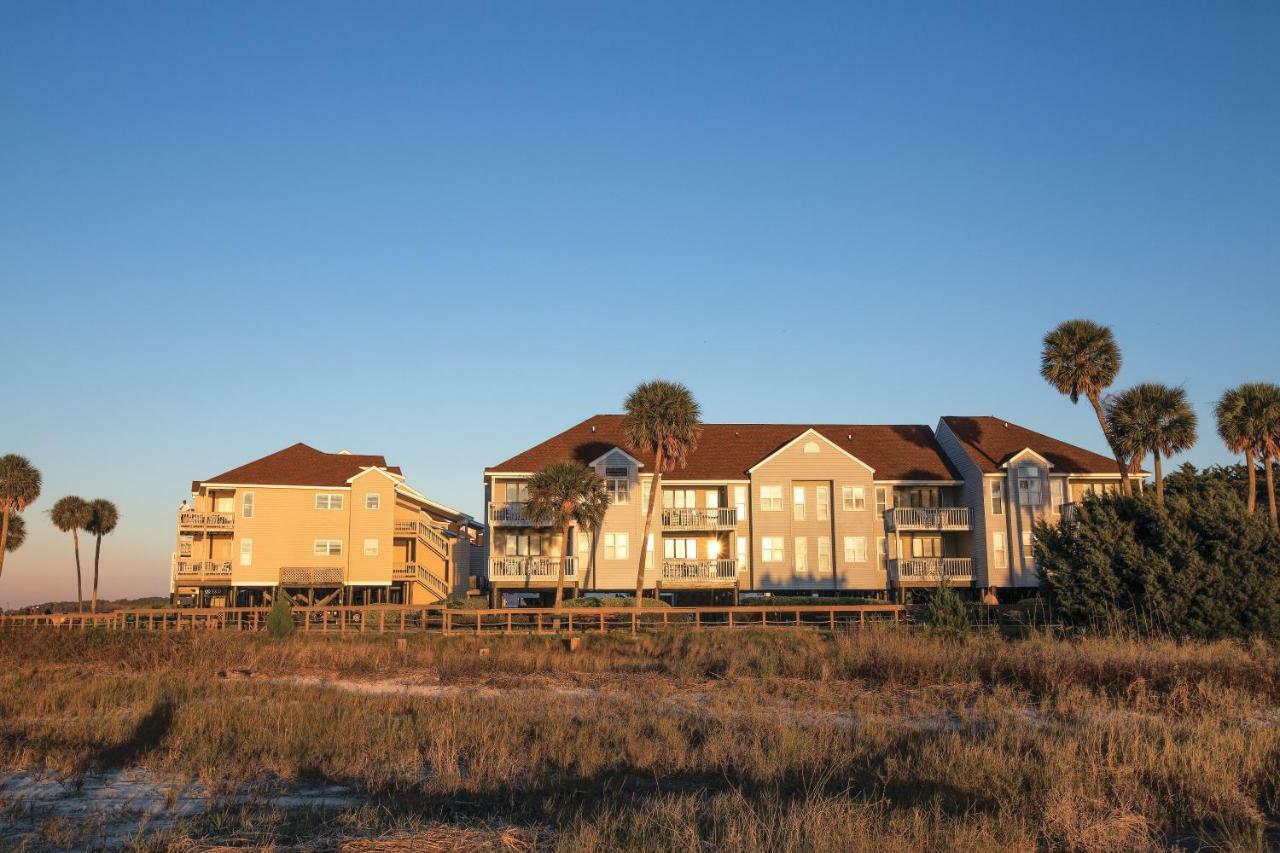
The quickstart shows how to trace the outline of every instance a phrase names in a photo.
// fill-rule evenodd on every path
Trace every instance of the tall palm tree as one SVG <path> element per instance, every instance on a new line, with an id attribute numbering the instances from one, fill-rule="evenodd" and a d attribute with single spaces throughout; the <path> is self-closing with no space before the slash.
<path id="1" fill-rule="evenodd" d="M 99 583 L 99 572 L 101 544 L 103 536 L 111 533 L 117 526 L 119 519 L 119 514 L 117 508 L 111 501 L 103 499 L 95 499 L 90 504 L 92 515 L 89 523 L 85 529 L 96 537 L 94 561 L 94 571 L 91 604 L 91 612 L 96 613 Z"/>
<path id="2" fill-rule="evenodd" d="M 52 523 L 64 533 L 68 532 L 72 533 L 77 575 L 77 592 L 78 612 L 83 612 L 82 573 L 78 539 L 79 529 L 87 529 L 93 518 L 93 511 L 91 505 L 78 496 L 67 496 L 57 500 L 49 512 Z"/>
<path id="3" fill-rule="evenodd" d="M 1273 517 L 1275 513 L 1274 481 L 1270 461 L 1280 449 L 1275 435 L 1280 414 L 1280 389 L 1269 383 L 1245 383 L 1225 392 L 1216 404 L 1215 411 L 1219 435 L 1230 451 L 1244 454 L 1249 482 L 1247 500 L 1248 513 L 1252 514 L 1256 507 L 1257 482 L 1256 477 L 1256 461 L 1261 459 L 1266 470 L 1268 485 L 1268 498 Z"/>
<path id="4" fill-rule="evenodd" d="M 2 576 L 5 555 L 10 549 L 8 545 L 12 523 L 12 516 L 23 511 L 39 497 L 42 481 L 40 472 L 26 458 L 16 454 L 8 454 L 0 458 L 0 576 Z"/>
<path id="5" fill-rule="evenodd" d="M 1069 396 L 1074 405 L 1082 395 L 1089 400 L 1116 462 L 1123 494 L 1130 493 L 1129 469 L 1111 434 L 1102 403 L 1102 393 L 1113 382 L 1121 367 L 1121 353 L 1110 328 L 1087 320 L 1077 319 L 1064 322 L 1044 336 L 1040 370 L 1043 378 L 1058 391 Z"/>
<path id="6" fill-rule="evenodd" d="M 609 504 L 609 493 L 603 480 L 591 469 L 577 461 L 561 461 L 549 464 L 531 478 L 528 485 L 529 498 L 526 507 L 526 513 L 535 524 L 560 528 L 562 535 L 562 553 L 559 566 L 554 605 L 558 610 L 562 602 L 566 561 L 569 557 L 569 536 L 571 527 L 576 524 L 580 530 L 597 531 L 601 525 Z"/>
<path id="7" fill-rule="evenodd" d="M 638 385 L 625 400 L 626 416 L 623 423 L 624 436 L 631 446 L 653 454 L 654 462 L 649 504 L 646 510 L 644 532 L 640 543 L 636 588 L 636 607 L 642 604 L 648 545 L 656 502 L 659 497 L 662 473 L 686 466 L 688 456 L 696 447 L 701 434 L 700 408 L 689 389 L 683 384 L 661 380 L 655 380 Z"/>
<path id="8" fill-rule="evenodd" d="M 1109 398 L 1106 404 L 1107 420 L 1116 448 L 1137 463 L 1149 452 L 1153 455 L 1157 501 L 1164 503 L 1162 458 L 1188 450 L 1196 441 L 1197 418 L 1184 390 L 1157 383 L 1143 383 Z"/>

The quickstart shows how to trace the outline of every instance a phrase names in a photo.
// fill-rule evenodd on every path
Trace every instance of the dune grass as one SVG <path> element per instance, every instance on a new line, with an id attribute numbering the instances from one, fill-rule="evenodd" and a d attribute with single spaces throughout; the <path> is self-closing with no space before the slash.
<path id="1" fill-rule="evenodd" d="M 577 653 L 548 637 L 461 638 L 295 637 L 274 642 L 258 636 L 193 632 L 171 635 L 34 632 L 0 635 L 0 769 L 42 769 L 68 776 L 115 767 L 144 767 L 167 778 L 194 779 L 222 794 L 318 779 L 352 787 L 365 801 L 360 807 L 300 813 L 238 805 L 137 840 L 147 850 L 218 841 L 322 847 L 342 839 L 447 837 L 450 832 L 480 832 L 466 846 L 579 850 L 800 849 L 972 850 L 1009 849 L 1264 849 L 1280 841 L 1280 664 L 1272 644 L 973 638 L 954 642 L 889 628 L 839 636 L 788 630 L 687 631 L 639 636 L 587 636 Z"/>

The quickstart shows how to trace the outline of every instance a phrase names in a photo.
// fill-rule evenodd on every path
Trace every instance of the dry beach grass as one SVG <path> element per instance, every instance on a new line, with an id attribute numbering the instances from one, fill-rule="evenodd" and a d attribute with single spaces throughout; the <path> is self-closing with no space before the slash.
<path id="1" fill-rule="evenodd" d="M 956 643 L 891 628 L 837 636 L 788 629 L 587 637 L 573 654 L 551 638 L 368 638 L 300 637 L 273 643 L 260 636 L 192 632 L 174 635 L 25 632 L 0 636 L 0 766 L 10 778 L 98 779 L 126 768 L 201 793 L 203 806 L 121 836 L 1 793 L 0 825 L 21 849 L 79 848 L 96 843 L 145 849 L 204 849 L 217 844 L 284 849 L 847 850 L 1116 850 L 1208 847 L 1247 850 L 1276 846 L 1280 798 L 1280 663 L 1272 644 L 975 638 Z M 328 785 L 344 794 L 320 801 L 296 792 Z"/>

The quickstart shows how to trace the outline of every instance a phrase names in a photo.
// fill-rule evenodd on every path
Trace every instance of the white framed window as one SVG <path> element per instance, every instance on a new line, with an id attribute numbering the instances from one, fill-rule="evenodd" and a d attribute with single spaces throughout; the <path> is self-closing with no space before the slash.
<path id="1" fill-rule="evenodd" d="M 315 495 L 315 509 L 320 510 L 342 510 L 344 503 L 342 494 L 328 494 L 323 493 Z"/>
<path id="2" fill-rule="evenodd" d="M 379 539 L 375 538 L 366 538 L 363 542 L 363 556 L 379 556 Z"/>
<path id="3" fill-rule="evenodd" d="M 610 495 L 610 502 L 614 505 L 629 505 L 629 481 L 625 478 L 607 478 L 606 485 Z"/>
<path id="4" fill-rule="evenodd" d="M 1066 502 L 1065 497 L 1065 481 L 1060 478 L 1050 478 L 1050 494 L 1051 508 L 1053 512 L 1060 512 L 1062 505 Z"/>
<path id="5" fill-rule="evenodd" d="M 761 511 L 781 511 L 783 507 L 782 504 L 782 487 L 778 485 L 761 486 Z"/>
<path id="6" fill-rule="evenodd" d="M 380 493 L 367 493 L 365 496 L 365 506 L 366 510 L 376 511 L 380 509 Z"/>
<path id="7" fill-rule="evenodd" d="M 240 566 L 252 566 L 253 539 L 247 538 L 241 540 L 240 544 L 239 561 Z"/>
<path id="8" fill-rule="evenodd" d="M 216 512 L 223 513 L 229 513 L 234 512 L 234 498 L 231 496 L 220 496 L 215 499 L 215 504 L 214 508 Z"/>
<path id="9" fill-rule="evenodd" d="M 829 489 L 825 486 L 817 486 L 815 492 L 815 508 L 817 520 L 822 521 L 828 520 L 829 516 Z"/>
<path id="10" fill-rule="evenodd" d="M 706 540 L 705 551 L 705 555 L 708 560 L 715 560 L 719 559 L 721 552 L 721 544 L 719 540 L 714 538 Z"/>
<path id="11" fill-rule="evenodd" d="M 877 567 L 882 571 L 887 570 L 887 543 L 885 537 L 877 537 Z"/>
<path id="12" fill-rule="evenodd" d="M 805 488 L 802 486 L 797 486 L 793 488 L 793 516 L 794 520 L 804 521 L 805 517 Z"/>
<path id="13" fill-rule="evenodd" d="M 647 538 L 646 549 L 648 554 L 651 560 L 654 549 L 654 534 L 650 533 Z"/>
<path id="14" fill-rule="evenodd" d="M 992 480 L 989 485 L 991 512 L 992 516 L 998 516 L 1003 515 L 1004 511 L 1003 488 L 1003 483 L 998 480 Z"/>
<path id="15" fill-rule="evenodd" d="M 784 546 L 782 537 L 762 537 L 761 543 L 762 557 L 762 562 L 771 563 L 778 563 L 783 561 L 784 557 Z"/>
<path id="16" fill-rule="evenodd" d="M 1019 506 L 1038 506 L 1042 504 L 1043 498 L 1042 482 L 1039 469 L 1034 466 L 1021 466 L 1017 483 Z"/>
<path id="17" fill-rule="evenodd" d="M 606 465 L 605 472 L 605 476 L 611 478 L 628 478 L 630 475 L 630 465 Z"/>
<path id="18" fill-rule="evenodd" d="M 628 558 L 629 550 L 629 534 L 625 533 L 606 533 L 604 536 L 605 558 L 611 560 L 623 560 Z"/>
<path id="19" fill-rule="evenodd" d="M 862 563 L 867 561 L 867 544 L 865 536 L 846 536 L 843 540 L 844 560 L 848 563 Z"/>
<path id="20" fill-rule="evenodd" d="M 506 533 L 504 544 L 504 556 L 542 556 L 542 535 L 535 533 L 531 534 L 525 533 Z"/>
<path id="21" fill-rule="evenodd" d="M 1006 547 L 1004 532 L 993 532 L 992 537 L 993 559 L 995 568 L 1004 569 L 1008 568 L 1008 557 Z"/>
<path id="22" fill-rule="evenodd" d="M 734 486 L 734 497 L 737 514 L 737 522 L 743 522 L 747 517 L 746 513 L 747 503 L 747 487 L 743 486 Z"/>
<path id="23" fill-rule="evenodd" d="M 242 499 L 242 518 L 252 518 L 254 514 L 254 493 L 250 491 L 243 494 Z"/>
<path id="24" fill-rule="evenodd" d="M 591 548 L 591 535 L 587 531 L 575 528 L 574 533 L 578 554 L 584 565 L 588 561 Z"/>
<path id="25" fill-rule="evenodd" d="M 648 512 L 651 497 L 652 487 L 652 479 L 645 479 L 641 481 L 641 507 L 643 511 Z"/>
<path id="26" fill-rule="evenodd" d="M 940 537 L 924 536 L 914 536 L 911 540 L 911 547 L 912 557 L 917 558 L 933 558 L 942 556 L 942 546 Z"/>
<path id="27" fill-rule="evenodd" d="M 736 538 L 736 551 L 738 566 L 736 567 L 740 570 L 747 568 L 748 563 L 748 541 L 747 537 L 740 536 Z"/>
<path id="28" fill-rule="evenodd" d="M 710 509 L 717 509 L 720 505 L 720 495 L 718 490 L 714 489 L 707 491 L 705 495 L 705 506 Z"/>
<path id="29" fill-rule="evenodd" d="M 824 536 L 817 539 L 817 569 L 819 573 L 824 573 L 828 574 L 832 572 L 832 563 L 831 544 L 830 537 Z"/>
<path id="30" fill-rule="evenodd" d="M 795 554 L 794 569 L 796 573 L 808 573 L 808 566 L 807 537 L 795 537 L 794 542 L 794 550 Z"/>
<path id="31" fill-rule="evenodd" d="M 846 511 L 860 511 L 865 510 L 865 488 L 860 486 L 846 486 L 842 488 L 842 508 Z"/>
<path id="32" fill-rule="evenodd" d="M 313 554 L 317 556 L 341 556 L 342 552 L 342 540 L 316 539 L 313 544 Z"/>
<path id="33" fill-rule="evenodd" d="M 664 557 L 669 560 L 678 559 L 696 559 L 697 543 L 696 538 L 664 538 Z"/>
<path id="34" fill-rule="evenodd" d="M 690 509 L 696 507 L 696 491 L 692 489 L 665 489 L 663 493 L 663 506 L 667 509 Z"/>
<path id="35" fill-rule="evenodd" d="M 520 503 L 527 502 L 528 498 L 528 487 L 527 483 L 507 483 L 505 486 L 505 493 L 506 503 Z"/>
<path id="36" fill-rule="evenodd" d="M 1022 532 L 1022 544 L 1023 556 L 1025 560 L 1031 560 L 1034 554 L 1033 545 L 1034 541 L 1032 532 L 1028 530 Z"/>
<path id="37" fill-rule="evenodd" d="M 878 518 L 883 518 L 888 507 L 888 491 L 887 487 L 881 486 L 877 486 L 874 491 L 875 499 L 875 510 Z"/>

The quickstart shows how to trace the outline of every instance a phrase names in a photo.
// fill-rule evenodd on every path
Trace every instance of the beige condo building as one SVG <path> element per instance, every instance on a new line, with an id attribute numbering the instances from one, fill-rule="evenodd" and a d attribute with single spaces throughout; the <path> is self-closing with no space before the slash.
<path id="1" fill-rule="evenodd" d="M 644 515 L 653 481 L 645 453 L 627 445 L 622 433 L 622 415 L 596 415 L 484 472 L 487 534 L 486 579 L 495 604 L 505 592 L 554 590 L 561 564 L 570 594 L 634 591 L 639 547 L 648 548 L 645 586 L 683 604 L 731 603 L 744 591 L 784 594 L 843 593 L 908 597 L 907 590 L 946 582 L 989 600 L 1022 596 L 1039 584 L 1032 551 L 1032 529 L 1037 520 L 1058 521 L 1087 491 L 1118 489 L 1120 481 L 1113 459 L 991 416 L 942 418 L 934 429 L 924 425 L 707 424 L 686 468 L 663 476 L 653 532 L 643 544 Z M 571 530 L 567 543 L 560 532 L 531 524 L 524 511 L 529 477 L 544 465 L 573 458 L 593 468 L 607 483 L 612 502 L 599 532 Z"/>
<path id="2" fill-rule="evenodd" d="M 480 554 L 483 528 L 464 513 L 438 503 L 408 485 L 400 469 L 381 456 L 323 452 L 300 443 L 191 485 L 191 499 L 179 509 L 170 587 L 176 603 L 205 607 L 263 605 L 279 590 L 297 604 L 435 603 L 468 591 L 473 553 Z"/>

